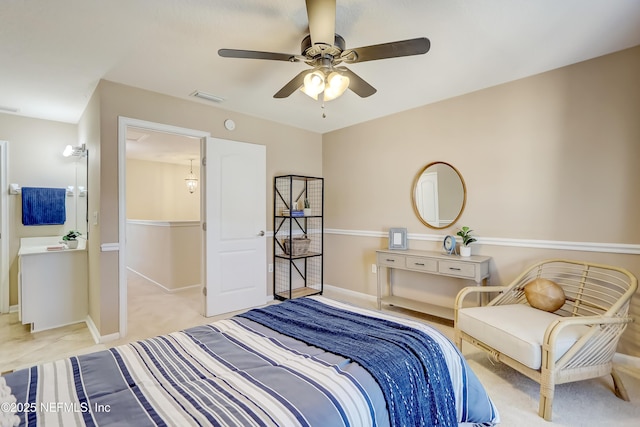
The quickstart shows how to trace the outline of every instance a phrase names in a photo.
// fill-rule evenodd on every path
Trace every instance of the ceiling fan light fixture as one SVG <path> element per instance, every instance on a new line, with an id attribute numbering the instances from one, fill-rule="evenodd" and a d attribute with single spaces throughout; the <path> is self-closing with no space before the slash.
<path id="1" fill-rule="evenodd" d="M 349 77 L 343 75 L 336 71 L 332 71 L 326 79 L 327 83 L 324 92 L 324 100 L 329 101 L 337 98 L 341 96 L 346 90 L 349 86 Z"/>
<path id="2" fill-rule="evenodd" d="M 376 93 L 376 89 L 349 69 L 341 66 L 339 74 L 343 74 L 337 85 L 329 84 L 327 77 L 342 63 L 349 64 L 425 54 L 430 50 L 430 41 L 425 37 L 416 38 L 346 49 L 345 39 L 336 33 L 336 0 L 306 0 L 309 34 L 303 38 L 299 55 L 251 50 L 229 49 L 218 49 L 218 55 L 227 58 L 238 58 L 296 62 L 303 62 L 313 67 L 313 70 L 302 70 L 272 96 L 277 99 L 285 98 L 300 90 L 313 99 L 325 101 L 334 99 L 342 95 L 347 88 L 362 98 L 366 98 Z"/>
<path id="3" fill-rule="evenodd" d="M 318 95 L 324 91 L 325 87 L 325 77 L 324 73 L 320 70 L 313 70 L 307 74 L 304 78 L 304 83 L 301 89 L 304 93 L 313 98 L 317 99 Z"/>

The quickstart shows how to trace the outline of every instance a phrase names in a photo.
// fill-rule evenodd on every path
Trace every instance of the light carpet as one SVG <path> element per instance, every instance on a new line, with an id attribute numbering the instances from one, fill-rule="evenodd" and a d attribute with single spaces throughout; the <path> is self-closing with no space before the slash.
<path id="1" fill-rule="evenodd" d="M 553 420 L 549 422 L 538 416 L 539 384 L 506 365 L 493 360 L 489 354 L 464 341 L 463 346 L 463 354 L 499 410 L 501 421 L 500 426 L 509 427 L 560 427 L 606 426 L 635 427 L 640 426 L 640 369 L 624 365 L 615 365 L 631 400 L 627 402 L 620 399 L 613 393 L 613 382 L 610 376 L 604 376 L 599 378 L 571 383 L 556 385 L 553 405 Z M 428 316 L 402 309 L 392 307 L 388 310 L 401 315 L 419 319 L 431 324 L 453 340 L 453 328 Z"/>

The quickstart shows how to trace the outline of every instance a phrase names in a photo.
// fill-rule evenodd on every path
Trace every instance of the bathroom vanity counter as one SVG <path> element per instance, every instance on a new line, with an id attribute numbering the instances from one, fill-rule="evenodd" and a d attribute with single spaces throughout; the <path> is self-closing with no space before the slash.
<path id="1" fill-rule="evenodd" d="M 20 248 L 18 254 L 18 256 L 44 253 L 66 251 L 86 251 L 86 240 L 82 239 L 83 238 L 78 239 L 78 247 L 75 249 L 52 249 L 65 246 L 62 242 L 62 236 L 51 236 L 49 237 L 39 237 L 21 238 Z"/>
<path id="2" fill-rule="evenodd" d="M 19 290 L 19 317 L 22 324 L 31 324 L 31 332 L 35 332 L 85 321 L 88 313 L 88 280 L 86 242 L 84 239 L 79 239 L 78 249 L 61 249 L 61 236 L 22 238 L 18 254 L 19 260 L 18 286 Z"/>

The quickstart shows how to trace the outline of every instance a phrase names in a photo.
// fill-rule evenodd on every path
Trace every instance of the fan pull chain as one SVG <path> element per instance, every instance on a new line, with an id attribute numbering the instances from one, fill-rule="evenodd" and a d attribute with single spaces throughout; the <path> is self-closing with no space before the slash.
<path id="1" fill-rule="evenodd" d="M 326 118 L 325 107 L 325 105 L 323 101 L 321 105 L 322 113 L 322 117 L 323 119 Z"/>

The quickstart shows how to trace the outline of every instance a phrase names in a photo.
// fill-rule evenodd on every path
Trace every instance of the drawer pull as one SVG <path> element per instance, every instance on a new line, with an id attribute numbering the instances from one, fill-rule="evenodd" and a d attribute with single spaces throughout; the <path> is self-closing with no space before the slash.
<path id="1" fill-rule="evenodd" d="M 461 271 L 461 268 L 453 267 L 449 267 L 450 270 L 459 271 Z"/>
<path id="2" fill-rule="evenodd" d="M 395 260 L 393 259 L 386 259 L 387 262 L 395 262 Z"/>
<path id="3" fill-rule="evenodd" d="M 423 263 L 414 263 L 414 265 L 421 266 L 425 266 L 425 264 Z"/>

